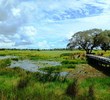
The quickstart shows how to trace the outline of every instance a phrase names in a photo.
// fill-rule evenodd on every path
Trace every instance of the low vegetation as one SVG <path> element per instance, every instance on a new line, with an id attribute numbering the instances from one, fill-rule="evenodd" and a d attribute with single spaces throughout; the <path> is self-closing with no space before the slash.
<path id="1" fill-rule="evenodd" d="M 77 69 L 80 67 L 81 68 L 88 65 L 87 64 L 84 51 L 35 51 L 21 51 L 17 50 L 13 51 L 9 50 L 4 50 L 6 51 L 0 51 L 0 55 L 4 56 L 7 55 L 13 56 L 17 56 L 18 58 L 9 59 L 0 59 L 0 100 L 74 100 L 72 99 L 79 100 L 106 100 L 110 99 L 110 91 L 109 93 L 110 87 L 110 77 L 106 76 L 92 76 L 84 77 L 83 78 L 83 73 L 82 77 L 78 77 L 78 74 L 82 73 Z M 17 62 L 20 58 L 20 60 L 26 59 L 30 59 L 35 61 L 40 60 L 46 60 L 59 61 L 63 64 L 56 66 L 48 66 L 41 68 L 40 67 L 41 72 L 30 72 L 20 68 L 17 66 L 13 68 L 9 68 L 10 65 L 13 60 Z M 110 51 L 104 52 L 96 51 L 92 51 L 98 55 L 100 55 L 102 52 L 104 57 L 105 56 L 109 57 L 110 55 Z M 75 76 L 73 73 L 66 74 L 65 76 L 61 76 L 60 72 L 64 72 L 77 71 L 78 70 L 78 71 Z M 86 73 L 85 72 L 85 76 L 88 74 Z"/>

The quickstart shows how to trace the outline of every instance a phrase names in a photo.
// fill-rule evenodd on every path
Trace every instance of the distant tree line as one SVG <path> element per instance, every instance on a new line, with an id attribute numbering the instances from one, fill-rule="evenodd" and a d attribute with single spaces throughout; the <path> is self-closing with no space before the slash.
<path id="1" fill-rule="evenodd" d="M 90 53 L 92 53 L 92 50 L 95 48 L 99 48 L 105 51 L 110 50 L 110 30 L 95 29 L 89 29 L 91 30 L 80 31 L 74 34 L 69 41 L 68 45 L 67 43 L 67 48 L 70 49 L 84 49 L 88 55 L 89 52 Z"/>
<path id="2" fill-rule="evenodd" d="M 27 50 L 34 51 L 58 51 L 56 50 L 60 51 L 65 50 L 69 50 L 66 48 L 59 48 L 47 49 L 24 49 L 20 48 L 22 49 L 12 48 L 0 48 L 0 51 L 7 50 L 14 50 L 27 51 Z"/>

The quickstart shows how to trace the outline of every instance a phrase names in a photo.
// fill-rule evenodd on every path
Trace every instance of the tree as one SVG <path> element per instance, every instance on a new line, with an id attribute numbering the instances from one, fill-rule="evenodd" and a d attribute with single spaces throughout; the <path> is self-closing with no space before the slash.
<path id="1" fill-rule="evenodd" d="M 101 32 L 99 36 L 98 35 L 98 40 L 101 40 L 100 47 L 100 48 L 106 52 L 106 51 L 110 49 L 110 30 L 106 30 L 102 32 Z"/>
<path id="2" fill-rule="evenodd" d="M 67 45 L 68 48 L 81 48 L 85 50 L 87 54 L 92 52 L 92 51 L 95 47 L 99 46 L 99 45 L 101 41 L 97 39 L 97 38 L 102 31 L 101 29 L 89 29 L 91 30 L 82 31 L 75 33 L 69 41 L 69 43 Z"/>

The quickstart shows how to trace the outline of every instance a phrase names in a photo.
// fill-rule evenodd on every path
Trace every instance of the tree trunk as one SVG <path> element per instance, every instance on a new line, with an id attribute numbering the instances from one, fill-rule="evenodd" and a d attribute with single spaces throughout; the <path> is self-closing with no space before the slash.
<path id="1" fill-rule="evenodd" d="M 86 54 L 91 54 L 93 49 L 87 49 L 86 52 Z"/>

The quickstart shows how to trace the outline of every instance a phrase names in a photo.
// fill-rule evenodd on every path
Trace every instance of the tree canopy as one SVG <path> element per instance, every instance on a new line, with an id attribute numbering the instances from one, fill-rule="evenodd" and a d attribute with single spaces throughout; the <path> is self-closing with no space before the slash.
<path id="1" fill-rule="evenodd" d="M 67 45 L 68 48 L 80 48 L 85 50 L 87 54 L 88 53 L 91 53 L 94 48 L 99 47 L 103 50 L 108 50 L 110 47 L 110 31 L 108 30 L 103 31 L 100 29 L 89 29 L 91 30 L 81 31 L 80 31 L 74 34 L 71 39 L 70 39 L 68 44 Z"/>
<path id="2" fill-rule="evenodd" d="M 102 50 L 106 51 L 110 49 L 110 30 L 106 30 L 102 32 L 101 32 L 98 38 L 99 39 L 101 40 L 100 47 Z"/>

